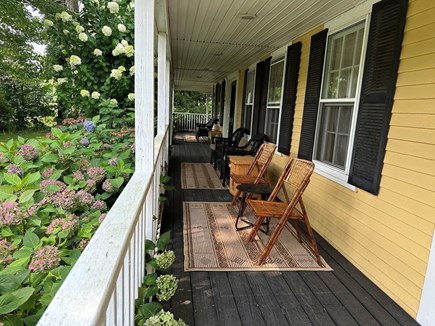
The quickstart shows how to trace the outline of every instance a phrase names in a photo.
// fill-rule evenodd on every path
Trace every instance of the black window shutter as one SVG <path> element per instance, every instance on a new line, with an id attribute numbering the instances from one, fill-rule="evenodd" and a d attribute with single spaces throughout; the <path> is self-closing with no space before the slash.
<path id="1" fill-rule="evenodd" d="M 349 181 L 352 184 L 373 194 L 378 194 L 392 107 L 399 63 L 403 34 L 406 18 L 407 0 L 384 0 L 373 5 L 364 70 L 358 116 Z"/>
<path id="2" fill-rule="evenodd" d="M 268 92 L 269 74 L 270 70 L 271 56 L 264 61 L 264 68 L 261 83 L 260 105 L 259 111 L 259 115 L 258 132 L 260 133 L 264 133 L 265 122 L 266 116 L 267 98 Z"/>
<path id="3" fill-rule="evenodd" d="M 324 60 L 327 35 L 327 28 L 311 37 L 311 41 L 309 63 L 306 90 L 302 123 L 298 157 L 303 159 L 312 160 L 315 133 L 319 102 Z"/>
<path id="4" fill-rule="evenodd" d="M 252 129 L 250 134 L 252 135 L 256 135 L 259 131 L 258 125 L 259 127 L 260 108 L 261 92 L 262 78 L 265 64 L 263 60 L 262 62 L 257 63 L 256 68 L 255 89 L 253 113 Z"/>
<path id="5" fill-rule="evenodd" d="M 225 99 L 225 87 L 226 83 L 224 79 L 221 84 L 221 101 L 220 114 L 220 118 L 219 123 L 222 127 L 223 125 L 224 117 Z"/>
<path id="6" fill-rule="evenodd" d="M 245 121 L 246 107 L 246 99 L 247 83 L 248 69 L 246 69 L 244 75 L 244 82 L 243 93 L 242 106 L 241 125 L 241 126 L 249 129 L 250 127 L 251 126 L 246 126 L 244 125 Z"/>
<path id="7" fill-rule="evenodd" d="M 283 96 L 283 102 L 281 112 L 281 116 L 280 131 L 278 145 L 278 151 L 283 154 L 289 155 L 290 151 L 291 140 L 293 125 L 294 114 L 296 99 L 297 87 L 299 68 L 301 48 L 301 42 L 298 42 L 288 47 Z"/>
<path id="8" fill-rule="evenodd" d="M 218 102 L 219 84 L 216 84 L 214 88 L 214 99 L 213 108 L 212 117 L 217 117 L 218 107 L 217 109 Z"/>

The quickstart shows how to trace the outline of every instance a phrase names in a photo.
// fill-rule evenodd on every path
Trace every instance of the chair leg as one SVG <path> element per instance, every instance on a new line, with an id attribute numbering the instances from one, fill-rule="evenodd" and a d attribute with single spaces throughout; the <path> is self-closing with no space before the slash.
<path id="1" fill-rule="evenodd" d="M 309 220 L 303 203 L 302 198 L 300 198 L 299 203 L 301 208 L 302 214 L 302 219 L 306 226 L 307 230 L 311 243 L 313 251 L 316 257 L 317 262 L 319 266 L 323 266 L 322 262 L 321 261 L 319 252 L 318 248 Z"/>
<path id="2" fill-rule="evenodd" d="M 239 199 L 241 192 L 240 190 L 237 190 L 236 194 L 234 195 L 231 203 L 233 206 L 236 205 L 239 200 Z"/>
<path id="3" fill-rule="evenodd" d="M 262 265 L 266 260 L 270 253 L 274 245 L 278 239 L 281 233 L 284 228 L 287 221 L 287 217 L 282 217 L 277 225 L 274 230 L 265 248 L 259 261 L 258 260 L 258 265 Z"/>
<path id="4" fill-rule="evenodd" d="M 248 237 L 247 242 L 252 242 L 257 234 L 261 226 L 262 225 L 265 218 L 266 217 L 257 217 L 257 219 Z"/>

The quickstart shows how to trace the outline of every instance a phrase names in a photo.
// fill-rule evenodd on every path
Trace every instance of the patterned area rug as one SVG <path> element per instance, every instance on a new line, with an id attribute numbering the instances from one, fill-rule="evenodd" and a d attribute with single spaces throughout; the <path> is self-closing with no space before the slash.
<path id="1" fill-rule="evenodd" d="M 292 226 L 288 222 L 264 265 L 258 267 L 255 263 L 259 258 L 276 223 L 272 220 L 269 235 L 259 232 L 256 240 L 250 243 L 245 242 L 251 229 L 237 231 L 234 226 L 238 208 L 229 203 L 209 202 L 183 202 L 184 232 L 184 252 L 185 258 L 184 267 L 185 271 L 268 271 L 272 270 L 293 271 L 311 270 L 316 271 L 329 271 L 333 270 L 322 260 L 325 267 L 319 267 L 313 255 L 304 244 L 300 244 L 296 238 L 296 234 Z M 244 218 L 251 221 L 255 220 L 248 206 L 244 214 Z"/>
<path id="2" fill-rule="evenodd" d="M 208 138 L 203 136 L 201 137 L 197 140 L 195 135 L 193 135 L 187 134 L 183 136 L 184 142 L 204 143 L 208 143 Z"/>
<path id="3" fill-rule="evenodd" d="M 207 163 L 181 163 L 181 183 L 182 189 L 227 189 L 223 187 L 216 173 L 211 164 Z"/>

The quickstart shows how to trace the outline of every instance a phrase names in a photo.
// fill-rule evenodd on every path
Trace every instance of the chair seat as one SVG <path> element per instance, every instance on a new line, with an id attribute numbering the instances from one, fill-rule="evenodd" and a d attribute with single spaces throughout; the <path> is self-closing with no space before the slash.
<path id="1" fill-rule="evenodd" d="M 252 209 L 254 213 L 257 217 L 270 217 L 281 218 L 285 211 L 288 206 L 288 204 L 287 203 L 271 201 L 255 200 L 248 200 L 249 205 Z"/>
<path id="2" fill-rule="evenodd" d="M 235 183 L 242 184 L 254 184 L 257 178 L 257 176 L 251 175 L 233 174 L 231 174 L 231 178 Z M 264 184 L 268 184 L 267 180 L 266 180 L 263 178 L 261 178 L 258 183 Z"/>

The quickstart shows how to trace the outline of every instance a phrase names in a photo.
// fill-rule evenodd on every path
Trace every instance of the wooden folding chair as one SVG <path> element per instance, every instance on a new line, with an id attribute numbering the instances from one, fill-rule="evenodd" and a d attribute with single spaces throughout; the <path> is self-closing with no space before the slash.
<path id="1" fill-rule="evenodd" d="M 270 143 L 267 144 L 262 144 L 260 148 L 256 154 L 253 161 L 250 166 L 246 174 L 231 174 L 230 177 L 235 183 L 239 184 L 249 184 L 268 183 L 266 171 L 272 159 L 277 145 Z M 241 194 L 241 190 L 237 190 L 236 194 L 234 196 L 232 201 L 232 205 L 236 204 Z M 257 175 L 254 174 L 258 171 Z M 248 200 L 251 197 L 247 197 Z M 250 196 L 250 194 L 247 195 Z"/>
<path id="2" fill-rule="evenodd" d="M 278 239 L 288 220 L 296 230 L 299 242 L 305 241 L 312 250 L 316 258 L 318 265 L 322 266 L 318 249 L 302 199 L 302 195 L 309 183 L 311 175 L 314 169 L 314 164 L 309 161 L 298 159 L 291 159 L 287 174 L 282 174 L 268 200 L 247 200 L 248 204 L 252 209 L 257 219 L 252 229 L 248 238 L 248 242 L 253 241 L 265 218 L 276 218 L 280 220 L 274 229 L 258 263 L 259 266 L 265 262 L 272 248 Z M 298 223 L 299 221 L 305 223 L 309 238 L 309 243 L 301 232 Z M 280 192 L 284 192 L 285 202 L 276 201 L 277 196 Z M 289 196 L 289 190 L 292 190 L 292 196 Z"/>

